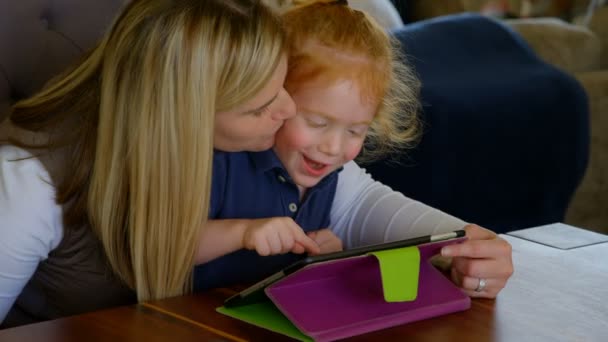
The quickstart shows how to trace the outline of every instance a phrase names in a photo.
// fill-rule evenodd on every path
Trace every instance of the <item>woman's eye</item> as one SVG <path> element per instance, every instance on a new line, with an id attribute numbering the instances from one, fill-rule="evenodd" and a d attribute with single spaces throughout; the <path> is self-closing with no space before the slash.
<path id="1" fill-rule="evenodd" d="M 257 117 L 259 117 L 269 110 L 267 106 L 266 108 L 264 108 L 260 110 L 252 112 L 251 114 Z"/>

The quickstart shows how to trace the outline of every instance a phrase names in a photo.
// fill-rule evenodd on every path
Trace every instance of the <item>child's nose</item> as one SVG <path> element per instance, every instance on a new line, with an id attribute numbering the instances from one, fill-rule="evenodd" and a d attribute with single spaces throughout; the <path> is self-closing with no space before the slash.
<path id="1" fill-rule="evenodd" d="M 319 147 L 320 152 L 332 156 L 338 155 L 342 148 L 342 140 L 340 134 L 330 133 L 324 136 Z"/>

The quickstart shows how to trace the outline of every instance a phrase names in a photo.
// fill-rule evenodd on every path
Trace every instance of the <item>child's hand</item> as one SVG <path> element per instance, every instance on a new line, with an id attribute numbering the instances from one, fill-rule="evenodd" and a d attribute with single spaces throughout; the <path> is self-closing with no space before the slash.
<path id="1" fill-rule="evenodd" d="M 274 218 L 257 219 L 251 220 L 250 224 L 246 229 L 243 236 L 243 247 L 250 250 L 255 250 L 259 255 L 264 256 L 279 254 L 283 254 L 289 252 L 300 254 L 307 252 L 311 254 L 318 254 L 322 251 L 315 241 L 306 235 L 299 225 L 294 222 L 290 217 L 272 217 Z"/>
<path id="2" fill-rule="evenodd" d="M 311 239 L 315 241 L 320 248 L 320 252 L 315 254 L 323 254 L 342 251 L 343 249 L 342 241 L 329 229 L 323 229 L 316 231 L 308 232 L 307 234 Z M 308 253 L 313 255 L 316 253 Z"/>

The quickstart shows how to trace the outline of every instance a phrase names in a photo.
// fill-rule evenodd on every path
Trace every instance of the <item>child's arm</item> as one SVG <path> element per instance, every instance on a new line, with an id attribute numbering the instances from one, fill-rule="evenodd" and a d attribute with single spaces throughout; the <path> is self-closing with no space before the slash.
<path id="1" fill-rule="evenodd" d="M 299 254 L 306 252 L 313 254 L 318 254 L 322 251 L 315 241 L 306 235 L 302 229 L 290 217 L 274 217 L 258 219 L 233 219 L 209 220 L 199 237 L 199 244 L 195 260 L 195 264 L 201 264 L 240 249 L 256 250 L 258 254 L 264 256 L 291 252 Z"/>

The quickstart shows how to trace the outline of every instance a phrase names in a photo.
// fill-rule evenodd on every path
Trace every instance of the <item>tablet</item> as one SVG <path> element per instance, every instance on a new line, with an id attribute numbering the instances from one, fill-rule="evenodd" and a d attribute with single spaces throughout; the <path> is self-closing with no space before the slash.
<path id="1" fill-rule="evenodd" d="M 432 242 L 449 240 L 465 236 L 465 230 L 458 230 L 452 232 L 434 235 L 430 235 L 408 239 L 355 248 L 339 252 L 325 254 L 306 257 L 273 274 L 225 300 L 224 307 L 232 307 L 255 303 L 265 300 L 266 296 L 264 290 L 266 287 L 280 280 L 290 274 L 308 265 L 316 263 L 362 255 L 372 252 L 391 249 L 413 246 Z"/>

